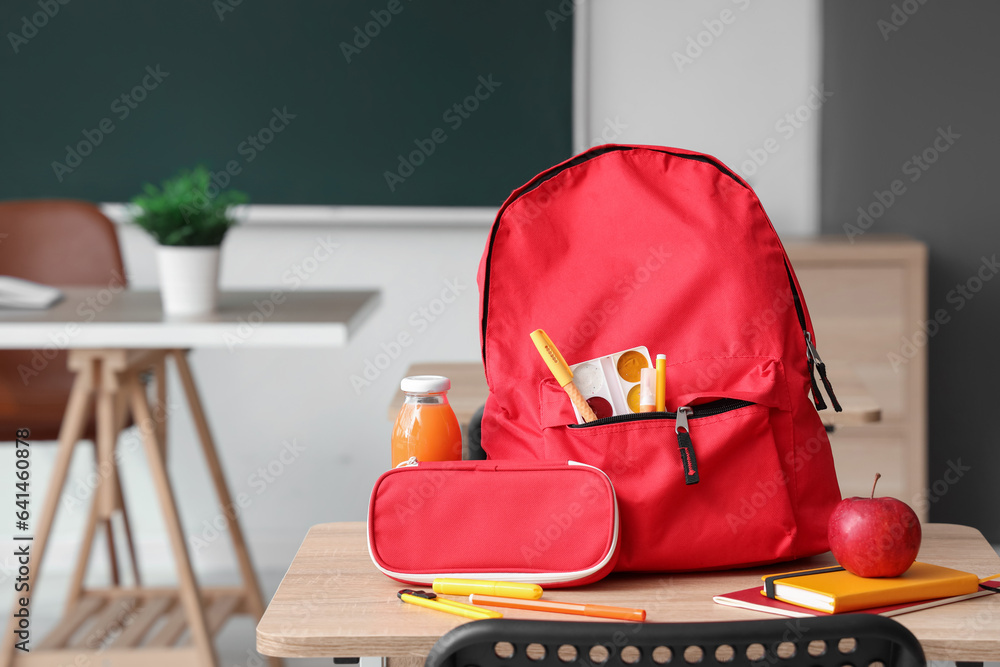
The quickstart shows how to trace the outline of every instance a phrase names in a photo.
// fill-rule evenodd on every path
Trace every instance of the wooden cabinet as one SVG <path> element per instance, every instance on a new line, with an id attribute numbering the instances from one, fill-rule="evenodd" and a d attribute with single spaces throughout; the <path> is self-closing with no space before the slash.
<path id="1" fill-rule="evenodd" d="M 859 382 L 881 408 L 881 422 L 866 424 L 839 424 L 830 436 L 843 496 L 869 495 L 876 470 L 883 476 L 878 485 L 878 495 L 892 495 L 909 504 L 926 522 L 927 416 L 927 370 L 925 333 L 927 293 L 927 250 L 925 244 L 905 237 L 865 236 L 850 243 L 845 237 L 802 240 L 782 239 L 805 295 L 815 329 L 819 352 L 826 363 L 831 380 L 836 390 L 838 374 L 845 374 Z"/>

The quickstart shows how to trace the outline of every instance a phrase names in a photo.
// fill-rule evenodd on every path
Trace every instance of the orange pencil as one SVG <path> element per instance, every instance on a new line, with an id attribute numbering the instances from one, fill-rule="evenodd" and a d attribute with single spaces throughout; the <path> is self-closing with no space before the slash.
<path id="1" fill-rule="evenodd" d="M 640 609 L 588 604 L 570 603 L 547 600 L 536 600 L 516 599 L 476 594 L 470 594 L 469 601 L 474 604 L 481 606 L 491 606 L 588 616 L 633 621 L 645 621 L 646 610 Z"/>

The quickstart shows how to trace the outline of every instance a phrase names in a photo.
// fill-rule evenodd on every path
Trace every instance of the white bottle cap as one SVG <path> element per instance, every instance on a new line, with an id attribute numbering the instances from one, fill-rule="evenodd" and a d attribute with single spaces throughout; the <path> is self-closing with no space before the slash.
<path id="1" fill-rule="evenodd" d="M 430 375 L 423 375 L 419 376 L 411 376 L 402 379 L 400 385 L 402 391 L 408 393 L 437 393 L 449 390 L 451 386 L 450 379 L 444 376 Z"/>

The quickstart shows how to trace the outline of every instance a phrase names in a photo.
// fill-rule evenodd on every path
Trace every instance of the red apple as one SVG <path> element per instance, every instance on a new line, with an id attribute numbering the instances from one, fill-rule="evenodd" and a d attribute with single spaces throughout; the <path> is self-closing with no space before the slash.
<path id="1" fill-rule="evenodd" d="M 901 575 L 909 568 L 916 558 L 921 542 L 921 529 L 919 520 L 911 508 L 900 500 L 889 497 L 874 498 L 874 483 L 870 498 L 855 497 L 842 499 L 835 507 L 828 524 L 828 539 L 831 550 L 838 563 L 851 573 L 864 577 L 892 577 Z M 881 474 L 876 474 L 875 480 L 876 484 Z"/>

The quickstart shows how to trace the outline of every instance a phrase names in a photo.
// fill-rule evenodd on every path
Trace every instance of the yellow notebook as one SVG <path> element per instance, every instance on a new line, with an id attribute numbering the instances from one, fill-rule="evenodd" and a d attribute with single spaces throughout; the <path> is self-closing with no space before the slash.
<path id="1" fill-rule="evenodd" d="M 979 579 L 973 574 L 931 564 L 916 562 L 901 576 L 889 578 L 863 578 L 839 568 L 824 568 L 817 571 L 798 571 L 763 577 L 766 585 L 760 594 L 788 603 L 826 612 L 837 613 L 923 600 L 969 594 L 978 591 Z"/>

